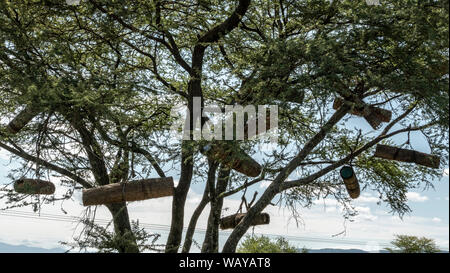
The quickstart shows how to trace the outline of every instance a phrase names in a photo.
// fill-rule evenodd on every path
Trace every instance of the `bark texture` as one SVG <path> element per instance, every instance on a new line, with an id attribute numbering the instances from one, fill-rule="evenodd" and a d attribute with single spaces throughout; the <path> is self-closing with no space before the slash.
<path id="1" fill-rule="evenodd" d="M 222 167 L 220 169 L 214 191 L 210 191 L 213 196 L 211 202 L 211 206 L 210 213 L 208 219 L 208 224 L 203 245 L 202 246 L 202 253 L 217 253 L 219 250 L 219 229 L 221 213 L 223 205 L 223 197 L 219 199 L 220 194 L 226 191 L 229 181 L 230 169 Z"/>
<path id="2" fill-rule="evenodd" d="M 160 178 L 137 180 L 124 183 L 115 183 L 89 189 L 83 190 L 83 205 L 86 206 L 117 203 L 125 201 L 137 201 L 168 196 L 173 196 L 174 190 L 174 183 L 172 177 L 168 177 L 166 178 Z"/>
<path id="3" fill-rule="evenodd" d="M 118 240 L 119 244 L 117 247 L 118 253 L 139 253 L 139 249 L 137 244 L 136 239 L 132 231 L 128 212 L 127 207 L 125 202 L 119 202 L 121 203 L 110 204 L 106 206 L 112 215 L 113 217 L 114 229 L 116 236 L 120 236 L 120 240 Z"/>

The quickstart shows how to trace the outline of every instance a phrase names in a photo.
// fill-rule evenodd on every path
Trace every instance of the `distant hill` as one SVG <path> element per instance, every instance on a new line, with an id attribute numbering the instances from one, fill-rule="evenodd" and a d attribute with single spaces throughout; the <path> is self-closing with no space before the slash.
<path id="1" fill-rule="evenodd" d="M 66 250 L 62 248 L 56 248 L 48 249 L 36 247 L 31 247 L 23 245 L 13 245 L 2 243 L 0 241 L 0 253 L 64 253 Z M 308 249 L 308 253 L 370 253 L 360 249 L 343 249 L 325 248 L 323 249 Z M 389 253 L 386 251 L 381 249 L 380 253 Z M 448 251 L 443 251 L 444 253 L 448 253 Z"/>
<path id="2" fill-rule="evenodd" d="M 32 247 L 21 245 L 11 245 L 3 243 L 0 243 L 0 253 L 64 253 L 65 251 L 64 249 L 60 248 L 56 248 L 48 249 L 36 247 Z"/>

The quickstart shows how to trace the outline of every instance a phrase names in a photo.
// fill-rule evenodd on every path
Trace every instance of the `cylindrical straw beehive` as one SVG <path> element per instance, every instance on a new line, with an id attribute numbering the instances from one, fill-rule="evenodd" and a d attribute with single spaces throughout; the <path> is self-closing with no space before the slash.
<path id="1" fill-rule="evenodd" d="M 345 166 L 340 170 L 340 174 L 343 180 L 348 193 L 351 198 L 354 199 L 358 198 L 360 194 L 360 186 L 353 169 L 351 166 Z"/>
<path id="2" fill-rule="evenodd" d="M 439 168 L 440 164 L 440 157 L 438 156 L 424 153 L 413 150 L 404 149 L 396 147 L 385 145 L 378 144 L 374 156 L 380 158 L 391 160 L 396 160 L 396 161 L 413 163 L 424 166 L 432 168 Z"/>
<path id="3" fill-rule="evenodd" d="M 174 185 L 172 177 L 165 177 L 163 178 L 158 178 L 138 180 L 124 183 L 116 183 L 89 189 L 83 190 L 83 195 L 82 200 L 84 206 L 99 205 L 108 204 L 126 201 L 137 201 L 168 196 L 173 196 L 174 192 Z"/>
<path id="4" fill-rule="evenodd" d="M 21 178 L 23 179 L 16 180 L 14 183 L 14 190 L 19 193 L 28 194 L 35 194 L 50 195 L 54 193 L 55 191 L 55 185 L 51 182 L 38 179 L 33 179 Z"/>
<path id="5" fill-rule="evenodd" d="M 246 213 L 239 213 L 231 215 L 221 218 L 220 223 L 220 228 L 223 229 L 234 229 L 242 220 L 245 217 Z M 251 225 L 252 226 L 268 224 L 270 223 L 270 218 L 269 214 L 265 213 L 261 213 L 257 215 L 256 215 L 254 219 L 252 220 Z"/>
<path id="6" fill-rule="evenodd" d="M 261 165 L 239 148 L 231 145 L 230 142 L 225 141 L 221 141 L 220 143 L 217 142 L 206 145 L 202 150 L 205 155 L 209 158 L 216 161 L 220 162 L 226 166 L 250 177 L 257 177 L 261 173 L 262 169 Z"/>
<path id="7" fill-rule="evenodd" d="M 382 122 L 389 122 L 392 117 L 392 112 L 388 110 L 373 106 L 369 105 L 365 105 L 361 108 L 354 107 L 350 113 L 353 115 L 364 117 L 369 124 L 375 129 L 379 128 Z M 333 109 L 337 110 L 344 104 L 344 100 L 340 98 L 336 98 L 333 104 Z"/>

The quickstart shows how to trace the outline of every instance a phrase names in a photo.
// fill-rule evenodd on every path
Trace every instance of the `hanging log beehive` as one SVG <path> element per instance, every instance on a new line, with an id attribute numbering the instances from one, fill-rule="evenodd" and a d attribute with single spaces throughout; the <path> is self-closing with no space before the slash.
<path id="1" fill-rule="evenodd" d="M 414 163 L 420 165 L 432 168 L 439 168 L 440 164 L 440 157 L 438 156 L 424 153 L 413 150 L 405 149 L 400 148 L 391 146 L 378 144 L 374 155 L 376 157 L 390 160 L 394 160 L 402 162 Z"/>
<path id="2" fill-rule="evenodd" d="M 237 147 L 233 147 L 230 142 L 224 141 L 211 143 L 203 147 L 202 151 L 206 156 L 212 160 L 215 160 L 222 163 L 227 167 L 233 169 L 250 177 L 257 177 L 261 173 L 262 169 L 261 165 L 239 148 Z"/>
<path id="3" fill-rule="evenodd" d="M 231 215 L 227 216 L 220 219 L 220 228 L 223 229 L 234 229 L 242 220 L 245 217 L 246 213 L 238 213 Z M 271 223 L 270 222 L 270 218 L 269 214 L 265 213 L 260 213 L 255 216 L 251 223 L 251 226 L 262 225 Z"/>
<path id="4" fill-rule="evenodd" d="M 51 182 L 38 179 L 33 179 L 21 178 L 23 179 L 16 180 L 14 183 L 14 189 L 17 193 L 30 194 L 52 195 L 55 191 L 55 185 Z"/>
<path id="5" fill-rule="evenodd" d="M 353 115 L 364 117 L 368 123 L 372 126 L 373 129 L 378 129 L 382 122 L 389 122 L 392 117 L 392 112 L 388 110 L 373 106 L 365 104 L 361 107 L 354 107 L 350 113 Z M 344 104 L 344 100 L 340 98 L 336 98 L 333 104 L 333 109 L 337 110 Z"/>
<path id="6" fill-rule="evenodd" d="M 344 166 L 340 171 L 341 178 L 344 180 L 344 184 L 350 197 L 354 199 L 358 198 L 360 194 L 360 187 L 354 171 L 352 167 L 350 166 Z"/>
<path id="7" fill-rule="evenodd" d="M 138 180 L 124 183 L 116 183 L 89 189 L 83 190 L 82 200 L 84 206 L 99 205 L 108 204 L 126 201 L 137 201 L 168 196 L 173 196 L 174 192 L 174 183 L 172 177 L 166 177 L 162 178 L 158 178 Z"/>

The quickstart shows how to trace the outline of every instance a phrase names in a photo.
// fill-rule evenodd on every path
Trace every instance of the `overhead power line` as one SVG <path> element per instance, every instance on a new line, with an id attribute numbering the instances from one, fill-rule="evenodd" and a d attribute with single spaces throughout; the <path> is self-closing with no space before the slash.
<path id="1" fill-rule="evenodd" d="M 82 218 L 74 216 L 52 214 L 42 213 L 38 214 L 31 212 L 27 212 L 12 210 L 0 211 L 0 215 L 6 216 L 40 220 L 58 221 L 61 222 L 76 223 L 82 220 Z M 256 233 L 254 234 L 276 237 L 281 236 L 289 240 L 305 242 L 325 243 L 338 244 L 351 245 L 366 246 L 369 241 L 365 241 L 342 239 L 311 237 L 302 236 L 284 235 L 261 233 Z M 158 224 L 154 224 L 139 222 L 139 226 L 147 230 L 170 231 L 170 225 Z M 95 223 L 102 225 L 107 225 L 112 222 L 110 220 L 95 218 Z M 380 242 L 376 242 L 380 247 L 391 247 L 390 243 Z M 196 233 L 204 234 L 207 230 L 204 228 L 196 228 Z M 222 231 L 220 235 L 223 236 L 231 234 L 231 231 Z M 370 240 L 371 243 L 376 241 L 374 240 Z M 446 248 L 442 248 L 440 249 L 447 250 Z M 184 228 L 185 231 L 188 228 Z"/>

